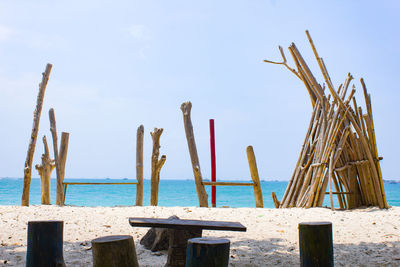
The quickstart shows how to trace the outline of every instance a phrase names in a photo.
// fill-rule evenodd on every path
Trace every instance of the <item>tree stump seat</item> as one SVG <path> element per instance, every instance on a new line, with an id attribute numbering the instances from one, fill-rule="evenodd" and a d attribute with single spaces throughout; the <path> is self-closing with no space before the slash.
<path id="1" fill-rule="evenodd" d="M 228 267 L 229 262 L 230 242 L 228 239 L 214 238 L 193 238 L 188 240 L 186 260 L 186 267 L 200 267 L 204 266 L 211 267 Z"/>
<path id="2" fill-rule="evenodd" d="M 333 243 L 332 232 L 332 222 L 303 222 L 299 224 L 299 233 L 300 255 L 300 267 L 333 267 L 334 265 Z"/>
<path id="3" fill-rule="evenodd" d="M 65 267 L 63 256 L 63 221 L 29 221 L 28 224 L 27 244 L 26 267 L 40 267 L 44 266 L 55 267 Z"/>
<path id="4" fill-rule="evenodd" d="M 139 267 L 134 241 L 132 236 L 128 235 L 111 235 L 97 238 L 91 241 L 92 245 L 93 267 Z"/>

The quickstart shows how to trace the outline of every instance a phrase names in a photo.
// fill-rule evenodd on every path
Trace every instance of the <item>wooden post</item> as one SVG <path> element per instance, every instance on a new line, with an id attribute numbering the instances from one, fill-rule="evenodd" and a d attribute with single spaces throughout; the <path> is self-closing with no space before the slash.
<path id="1" fill-rule="evenodd" d="M 108 236 L 97 238 L 91 241 L 92 245 L 93 267 L 139 267 L 134 241 L 132 236 L 126 235 L 121 235 L 117 236 Z"/>
<path id="2" fill-rule="evenodd" d="M 29 145 L 24 169 L 24 180 L 22 197 L 21 202 L 21 206 L 29 206 L 29 196 L 31 179 L 32 171 L 33 158 L 36 144 L 39 127 L 41 113 L 45 91 L 49 78 L 52 66 L 51 64 L 47 64 L 45 71 L 42 75 L 42 81 L 39 85 L 39 93 L 37 99 L 36 108 L 34 112 L 34 117 L 32 131 Z"/>
<path id="3" fill-rule="evenodd" d="M 42 160 L 42 164 L 40 165 L 36 164 L 38 165 L 35 166 L 39 173 L 41 180 L 41 204 L 47 204 L 47 205 L 51 204 L 50 197 L 50 183 L 51 173 L 53 170 L 55 166 L 54 160 L 51 159 L 47 142 L 46 136 L 43 136 L 44 149 L 45 151 L 41 158 Z"/>
<path id="4" fill-rule="evenodd" d="M 69 138 L 69 133 L 65 132 L 62 132 L 60 148 L 59 155 L 58 159 L 60 163 L 60 165 L 59 163 L 61 179 L 60 177 L 61 183 L 61 189 L 62 194 L 61 196 L 62 204 L 63 206 L 65 201 L 64 192 L 64 188 L 62 183 L 63 183 L 65 175 L 65 169 L 67 154 L 68 150 Z"/>
<path id="5" fill-rule="evenodd" d="M 200 207 L 208 207 L 208 196 L 206 192 L 203 184 L 199 161 L 197 151 L 191 119 L 191 110 L 192 106 L 191 102 L 186 102 L 181 105 L 181 109 L 183 113 L 184 124 L 187 141 L 193 170 L 198 198 Z"/>
<path id="6" fill-rule="evenodd" d="M 211 161 L 211 180 L 212 182 L 216 182 L 216 163 L 215 144 L 215 134 L 214 123 L 214 119 L 210 119 L 209 124 L 210 122 L 210 141 Z M 213 186 L 211 188 L 211 201 L 212 207 L 216 207 L 216 188 L 217 187 Z"/>
<path id="7" fill-rule="evenodd" d="M 272 192 L 272 197 L 274 204 L 275 208 L 279 208 L 280 207 L 280 203 L 277 197 L 275 192 Z"/>
<path id="8" fill-rule="evenodd" d="M 332 223 L 328 222 L 308 222 L 306 223 L 299 223 L 299 235 L 300 257 L 300 266 L 305 267 L 334 267 L 333 249 L 332 228 Z"/>
<path id="9" fill-rule="evenodd" d="M 262 191 L 259 178 L 257 167 L 256 160 L 252 146 L 248 146 L 246 150 L 248 159 L 251 176 L 253 181 L 253 185 L 255 198 L 255 203 L 257 208 L 263 208 L 263 200 Z"/>
<path id="10" fill-rule="evenodd" d="M 63 256 L 63 221 L 29 221 L 28 224 L 27 245 L 26 266 L 29 267 L 55 266 L 56 267 L 65 267 Z"/>
<path id="11" fill-rule="evenodd" d="M 158 197 L 160 174 L 161 169 L 165 162 L 167 156 L 163 155 L 159 160 L 160 137 L 163 131 L 163 129 L 154 128 L 154 132 L 150 133 L 152 137 L 153 143 L 153 147 L 151 163 L 151 194 L 150 205 L 155 206 L 159 205 L 158 204 Z"/>
<path id="12" fill-rule="evenodd" d="M 137 130 L 136 155 L 136 176 L 138 183 L 136 187 L 136 206 L 143 206 L 143 147 L 144 129 L 143 125 L 140 125 Z"/>
<path id="13" fill-rule="evenodd" d="M 186 260 L 186 267 L 195 267 L 199 266 L 216 267 L 227 267 L 229 264 L 230 242 L 228 239 L 224 239 L 208 238 L 201 237 L 199 238 L 193 238 L 188 240 Z"/>
<path id="14" fill-rule="evenodd" d="M 68 143 L 69 135 L 68 133 L 62 133 L 62 139 L 60 152 L 59 154 L 58 147 L 58 141 L 56 123 L 55 116 L 53 107 L 49 110 L 50 126 L 50 130 L 52 134 L 54 154 L 57 178 L 56 197 L 56 204 L 62 207 L 64 200 L 64 193 L 63 182 L 65 170 L 65 164 L 68 147 Z"/>

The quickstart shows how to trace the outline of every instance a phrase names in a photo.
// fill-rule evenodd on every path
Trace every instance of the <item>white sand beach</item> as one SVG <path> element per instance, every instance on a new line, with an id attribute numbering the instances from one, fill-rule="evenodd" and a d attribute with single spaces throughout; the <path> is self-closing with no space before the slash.
<path id="1" fill-rule="evenodd" d="M 349 211 L 333 211 L 324 208 L 302 209 L 298 208 L 288 209 L 226 208 L 170 207 L 81 207 L 33 206 L 28 207 L 10 206 L 0 206 L 0 266 L 24 266 L 26 255 L 27 222 L 31 220 L 46 220 L 55 219 L 64 221 L 64 258 L 67 266 L 91 266 L 92 262 L 91 247 L 91 240 L 97 237 L 108 235 L 132 235 L 135 241 L 140 266 L 164 266 L 167 256 L 166 251 L 154 253 L 145 249 L 139 243 L 140 238 L 147 232 L 148 228 L 136 228 L 129 226 L 128 217 L 149 217 L 166 218 L 172 215 L 176 215 L 183 219 L 194 219 L 238 221 L 247 227 L 247 232 L 213 231 L 203 231 L 203 236 L 210 236 L 227 238 L 231 240 L 230 261 L 230 266 L 299 266 L 298 229 L 298 223 L 309 221 L 331 221 L 333 225 L 333 231 L 335 266 L 400 266 L 400 207 L 393 207 L 387 210 L 382 210 L 375 208 L 368 208 Z"/>

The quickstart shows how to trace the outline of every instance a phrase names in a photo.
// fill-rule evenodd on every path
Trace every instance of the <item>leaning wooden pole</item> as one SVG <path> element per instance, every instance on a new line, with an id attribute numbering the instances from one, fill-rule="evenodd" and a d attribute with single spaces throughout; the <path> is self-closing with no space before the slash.
<path id="1" fill-rule="evenodd" d="M 136 189 L 136 206 L 143 206 L 143 147 L 144 129 L 143 125 L 140 125 L 137 130 L 136 155 L 136 176 L 138 183 Z"/>
<path id="2" fill-rule="evenodd" d="M 55 162 L 57 178 L 56 189 L 56 204 L 62 206 L 63 202 L 63 186 L 61 177 L 62 177 L 59 158 L 58 145 L 58 141 L 56 123 L 55 117 L 54 110 L 52 107 L 49 111 L 50 126 L 50 130 L 52 134 L 53 141 L 53 145 Z"/>
<path id="3" fill-rule="evenodd" d="M 181 105 L 181 109 L 183 113 L 184 124 L 187 141 L 193 170 L 198 198 L 200 207 L 208 207 L 208 196 L 206 192 L 203 184 L 202 177 L 198 155 L 194 135 L 193 128 L 191 120 L 191 110 L 192 106 L 191 102 L 186 102 Z"/>
<path id="4" fill-rule="evenodd" d="M 248 146 L 246 150 L 252 181 L 253 179 L 253 186 L 254 190 L 255 202 L 257 208 L 263 208 L 263 202 L 262 191 L 258 172 L 255 155 L 252 146 Z"/>
<path id="5" fill-rule="evenodd" d="M 39 86 L 39 93 L 37 99 L 36 108 L 34 112 L 34 117 L 32 131 L 26 159 L 25 163 L 24 172 L 24 180 L 22 197 L 21 202 L 21 206 L 29 206 L 29 197 L 32 169 L 33 159 L 37 137 L 39 129 L 40 117 L 46 88 L 49 78 L 52 67 L 52 64 L 47 64 L 45 71 L 42 75 L 42 80 Z"/>
<path id="6" fill-rule="evenodd" d="M 160 173 L 161 169 L 165 162 L 167 156 L 163 155 L 159 160 L 160 138 L 160 137 L 163 131 L 163 129 L 154 128 L 154 132 L 151 132 L 151 134 L 153 142 L 153 148 L 151 162 L 151 194 L 150 205 L 155 206 L 159 205 L 158 204 L 158 195 L 159 187 Z"/>
<path id="7" fill-rule="evenodd" d="M 41 166 L 37 164 L 36 166 L 35 166 L 39 173 L 41 180 L 41 204 L 43 204 L 47 205 L 51 204 L 50 197 L 50 184 L 51 173 L 55 167 L 54 160 L 50 159 L 50 155 L 47 141 L 46 136 L 43 136 L 44 149 L 45 151 L 41 158 L 42 162 Z"/>

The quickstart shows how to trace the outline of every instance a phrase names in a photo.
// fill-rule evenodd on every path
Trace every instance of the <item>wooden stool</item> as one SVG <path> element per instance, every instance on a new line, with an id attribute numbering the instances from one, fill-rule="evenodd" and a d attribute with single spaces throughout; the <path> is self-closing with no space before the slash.
<path id="1" fill-rule="evenodd" d="M 139 267 L 133 237 L 128 235 L 116 235 L 114 236 L 106 236 L 95 239 L 91 241 L 92 245 L 93 267 Z"/>
<path id="2" fill-rule="evenodd" d="M 63 221 L 28 221 L 28 231 L 27 250 L 26 265 L 27 267 L 56 266 L 65 266 L 63 255 Z"/>
<path id="3" fill-rule="evenodd" d="M 207 238 L 201 237 L 199 238 L 193 238 L 188 240 L 186 260 L 186 267 L 227 267 L 229 263 L 230 240 L 226 239 Z"/>
<path id="4" fill-rule="evenodd" d="M 334 266 L 333 251 L 332 224 L 331 222 L 304 222 L 299 224 L 299 233 L 300 255 L 300 262 L 302 267 L 316 267 L 321 266 L 332 267 Z"/>

